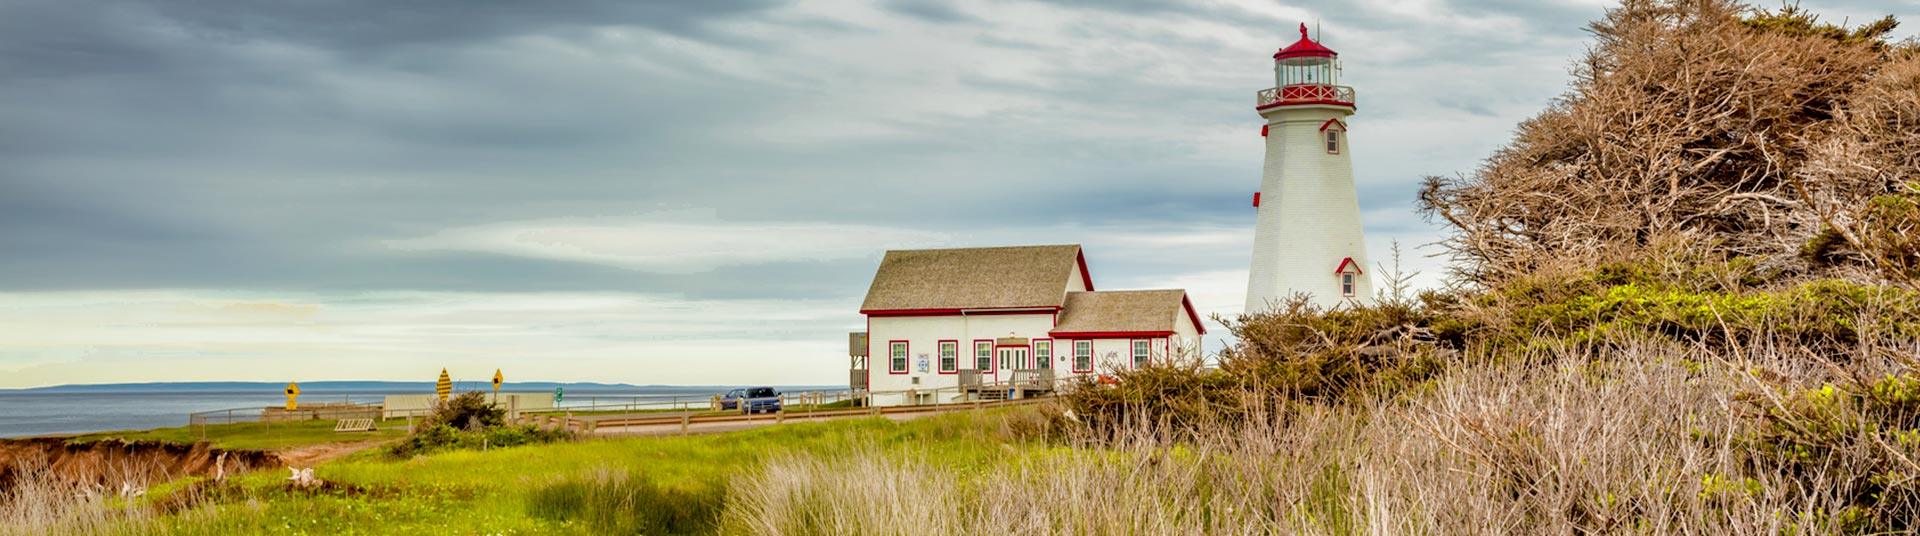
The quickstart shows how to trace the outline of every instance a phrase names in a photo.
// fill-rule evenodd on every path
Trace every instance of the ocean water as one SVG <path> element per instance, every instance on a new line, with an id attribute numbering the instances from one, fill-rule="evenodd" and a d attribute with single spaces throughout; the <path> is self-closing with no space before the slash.
<path id="1" fill-rule="evenodd" d="M 70 434 L 117 430 L 138 430 L 189 425 L 190 413 L 235 408 L 257 408 L 284 405 L 286 397 L 278 390 L 210 390 L 193 390 L 81 392 L 33 391 L 0 391 L 0 437 L 19 437 Z M 615 404 L 633 401 L 633 397 L 684 396 L 689 398 L 702 397 L 718 392 L 714 387 L 635 387 L 630 389 L 604 390 L 567 390 L 561 401 L 561 407 L 581 407 L 593 404 Z M 416 390 L 398 391 L 342 391 L 303 392 L 299 398 L 300 403 L 341 402 L 379 402 L 387 394 L 427 394 Z"/>

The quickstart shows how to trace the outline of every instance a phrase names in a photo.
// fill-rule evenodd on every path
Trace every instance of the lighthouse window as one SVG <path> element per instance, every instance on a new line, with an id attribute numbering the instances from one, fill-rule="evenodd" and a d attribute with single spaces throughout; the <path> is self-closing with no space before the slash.
<path id="1" fill-rule="evenodd" d="M 1334 130 L 1326 130 L 1326 140 L 1327 152 L 1330 154 L 1339 154 L 1339 144 L 1338 131 Z"/>
<path id="2" fill-rule="evenodd" d="M 1341 273 L 1342 291 L 1343 296 L 1347 297 L 1351 297 L 1355 296 L 1355 286 L 1354 275 L 1350 273 Z"/>

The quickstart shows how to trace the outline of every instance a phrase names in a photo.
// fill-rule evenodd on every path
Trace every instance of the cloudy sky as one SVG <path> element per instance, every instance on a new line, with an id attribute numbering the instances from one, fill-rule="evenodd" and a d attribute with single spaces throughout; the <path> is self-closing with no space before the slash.
<path id="1" fill-rule="evenodd" d="M 1410 211 L 1420 175 L 1465 172 L 1565 88 L 1568 65 L 1588 44 L 1583 24 L 1604 12 L 1602 0 L 1111 1 L 667 2 L 486 3 L 331 0 L 325 2 L 0 0 L 0 388 L 135 381 L 385 379 L 431 380 L 442 366 L 475 381 L 502 367 L 510 379 L 678 384 L 829 384 L 845 380 L 844 333 L 863 326 L 856 307 L 885 248 L 1083 243 L 1100 289 L 1186 287 L 1204 313 L 1237 314 L 1244 289 L 1262 150 L 1253 93 L 1272 84 L 1269 56 L 1307 20 L 1341 56 L 1360 101 L 1350 140 L 1374 260 L 1396 239 L 1428 285 L 1442 269 L 1422 246 L 1438 234 Z M 1808 0 L 1802 4 L 1835 19 L 1920 18 L 1920 0 Z"/>

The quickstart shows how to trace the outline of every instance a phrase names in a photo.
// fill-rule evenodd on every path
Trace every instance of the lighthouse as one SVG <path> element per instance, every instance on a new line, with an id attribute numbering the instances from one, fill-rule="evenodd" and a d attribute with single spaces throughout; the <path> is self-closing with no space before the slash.
<path id="1" fill-rule="evenodd" d="M 1255 236 L 1245 310 L 1249 314 L 1270 309 L 1295 294 L 1304 293 L 1318 306 L 1329 308 L 1358 303 L 1372 296 L 1372 288 L 1352 170 L 1347 120 L 1355 111 L 1355 91 L 1339 84 L 1340 67 L 1337 53 L 1310 38 L 1302 23 L 1299 40 L 1274 54 L 1275 87 L 1257 92 L 1256 110 L 1264 120 L 1265 156 L 1261 187 L 1252 200 L 1257 212 Z"/>

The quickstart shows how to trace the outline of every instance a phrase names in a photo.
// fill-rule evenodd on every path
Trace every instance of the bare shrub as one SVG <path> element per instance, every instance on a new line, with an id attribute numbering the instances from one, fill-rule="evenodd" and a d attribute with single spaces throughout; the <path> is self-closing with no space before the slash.
<path id="1" fill-rule="evenodd" d="M 1850 30 L 1820 23 L 1816 16 L 1794 7 L 1755 12 L 1732 0 L 1628 0 L 1590 26 L 1597 42 L 1577 67 L 1572 89 L 1542 114 L 1523 123 L 1513 141 L 1471 174 L 1453 178 L 1429 177 L 1420 197 L 1424 212 L 1454 229 L 1446 243 L 1464 280 L 1484 284 L 1532 273 L 1548 264 L 1628 258 L 1659 240 L 1681 240 L 1726 257 L 1756 258 L 1777 274 L 1824 269 L 1836 277 L 1869 277 L 1851 266 L 1873 269 L 1888 279 L 1912 274 L 1884 258 L 1863 215 L 1874 198 L 1894 193 L 1902 181 L 1920 175 L 1916 63 L 1912 44 L 1890 45 L 1883 38 L 1895 25 L 1891 17 Z M 1811 240 L 1824 235 L 1824 263 L 1806 265 L 1800 252 Z"/>

